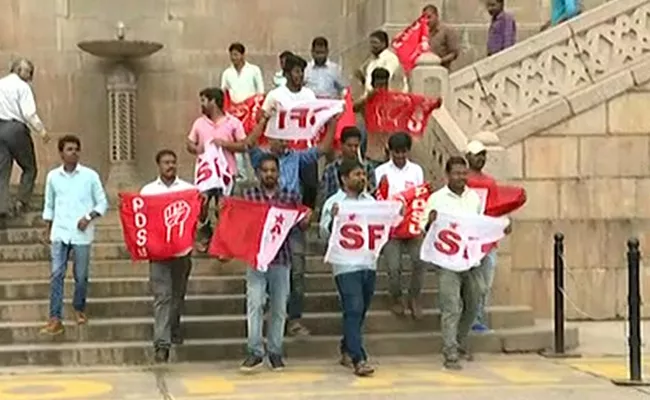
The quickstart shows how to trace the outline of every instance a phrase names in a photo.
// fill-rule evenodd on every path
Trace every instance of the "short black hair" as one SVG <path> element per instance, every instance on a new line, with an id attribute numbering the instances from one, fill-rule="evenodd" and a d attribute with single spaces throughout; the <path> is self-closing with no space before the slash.
<path id="1" fill-rule="evenodd" d="M 199 92 L 200 97 L 204 97 L 210 101 L 214 101 L 219 109 L 223 110 L 224 104 L 224 99 L 225 95 L 222 89 L 215 87 L 210 87 L 202 90 Z"/>
<path id="2" fill-rule="evenodd" d="M 378 67 L 374 69 L 373 69 L 371 73 L 371 84 L 375 84 L 377 80 L 389 80 L 390 78 L 390 72 L 386 69 L 382 67 Z"/>
<path id="3" fill-rule="evenodd" d="M 412 147 L 412 140 L 411 136 L 407 133 L 403 132 L 399 132 L 390 136 L 388 142 L 388 146 L 389 150 L 394 151 L 410 151 Z"/>
<path id="4" fill-rule="evenodd" d="M 375 38 L 379 40 L 387 46 L 388 46 L 389 42 L 389 37 L 387 33 L 385 31 L 381 30 L 377 30 L 368 35 L 372 38 Z"/>
<path id="5" fill-rule="evenodd" d="M 289 74 L 295 67 L 299 67 L 303 72 L 307 65 L 307 63 L 302 57 L 292 54 L 286 57 L 283 70 L 284 74 Z"/>
<path id="6" fill-rule="evenodd" d="M 317 47 L 321 47 L 328 48 L 329 46 L 328 40 L 324 37 L 321 36 L 314 38 L 311 45 L 312 49 Z"/>
<path id="7" fill-rule="evenodd" d="M 57 144 L 59 153 L 60 152 L 62 152 L 64 148 L 67 143 L 72 143 L 77 145 L 79 151 L 80 149 L 81 151 L 81 142 L 79 138 L 77 136 L 73 135 L 65 135 L 58 140 L 58 144 Z"/>
<path id="8" fill-rule="evenodd" d="M 159 161 L 165 156 L 171 156 L 176 160 L 177 160 L 177 156 L 175 152 L 173 150 L 169 149 L 163 149 L 159 151 L 158 151 L 155 157 L 155 160 L 157 164 L 161 162 Z"/>
<path id="9" fill-rule="evenodd" d="M 357 138 L 360 140 L 362 139 L 362 135 L 360 130 L 355 126 L 349 126 L 342 129 L 340 139 L 341 143 L 345 143 L 348 139 L 353 138 Z"/>
<path id="10" fill-rule="evenodd" d="M 439 13 L 438 9 L 435 5 L 431 4 L 428 4 L 424 6 L 422 10 L 424 12 L 428 10 L 430 10 L 433 14 L 438 15 L 439 15 Z"/>
<path id="11" fill-rule="evenodd" d="M 454 165 L 459 165 L 467 167 L 467 162 L 465 158 L 461 156 L 451 156 L 447 161 L 445 164 L 445 172 L 449 173 Z"/>
<path id="12" fill-rule="evenodd" d="M 286 50 L 279 54 L 279 59 L 285 59 L 290 56 L 293 56 L 294 54 L 293 52 Z"/>
<path id="13" fill-rule="evenodd" d="M 228 49 L 229 53 L 235 51 L 240 52 L 238 53 L 245 54 L 246 49 L 244 45 L 243 44 L 239 42 L 235 42 L 230 45 Z"/>
<path id="14" fill-rule="evenodd" d="M 338 177 L 341 184 L 343 183 L 342 179 L 349 176 L 352 171 L 359 168 L 365 170 L 363 165 L 360 161 L 356 159 L 352 160 L 346 160 L 348 159 L 342 161 L 338 168 Z"/>
<path id="15" fill-rule="evenodd" d="M 259 170 L 265 162 L 271 161 L 275 163 L 278 170 L 280 169 L 280 165 L 279 158 L 275 155 L 271 153 L 267 152 L 265 152 L 260 156 L 257 169 Z"/>

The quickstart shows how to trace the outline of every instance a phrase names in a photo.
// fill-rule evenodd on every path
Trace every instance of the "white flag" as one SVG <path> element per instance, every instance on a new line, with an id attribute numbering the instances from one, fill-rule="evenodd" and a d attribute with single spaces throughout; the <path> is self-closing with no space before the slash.
<path id="1" fill-rule="evenodd" d="M 504 230 L 509 224 L 508 218 L 504 217 L 497 218 L 481 215 L 457 215 L 438 212 L 436 219 L 429 229 L 425 237 L 421 248 L 420 257 L 423 261 L 431 263 L 442 268 L 460 272 L 468 270 L 479 265 L 482 259 L 492 247 L 490 246 L 504 237 Z"/>
<path id="2" fill-rule="evenodd" d="M 314 100 L 304 100 L 279 104 L 277 112 L 272 116 L 267 126 L 265 136 L 271 138 L 289 140 L 310 140 L 315 138 L 321 128 L 335 115 L 343 112 L 344 104 L 343 100 L 318 99 Z"/>
<path id="3" fill-rule="evenodd" d="M 204 154 L 197 156 L 195 167 L 195 175 L 194 184 L 202 193 L 212 189 L 222 189 L 223 195 L 227 196 L 231 194 L 234 184 L 233 174 L 230 170 L 229 166 L 222 148 L 209 143 L 205 148 Z"/>
<path id="4" fill-rule="evenodd" d="M 401 221 L 402 217 L 399 213 L 403 205 L 397 201 L 346 201 L 339 203 L 339 211 L 332 224 L 332 232 L 329 239 L 328 247 L 325 257 L 326 262 L 334 264 L 353 265 L 365 265 L 374 264 L 378 257 L 381 250 L 389 238 L 390 229 Z"/>

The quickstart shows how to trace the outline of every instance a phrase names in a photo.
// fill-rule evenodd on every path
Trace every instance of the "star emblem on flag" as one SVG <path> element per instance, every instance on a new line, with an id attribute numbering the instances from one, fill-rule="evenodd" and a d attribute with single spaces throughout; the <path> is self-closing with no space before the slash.
<path id="1" fill-rule="evenodd" d="M 354 214 L 350 214 L 348 217 L 349 221 L 354 221 L 356 218 L 356 214 L 352 213 Z"/>

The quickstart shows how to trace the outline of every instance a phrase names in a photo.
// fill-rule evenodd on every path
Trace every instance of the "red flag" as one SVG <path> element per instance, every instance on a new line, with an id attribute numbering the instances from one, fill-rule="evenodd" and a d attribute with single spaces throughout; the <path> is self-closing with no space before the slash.
<path id="1" fill-rule="evenodd" d="M 286 239 L 289 232 L 306 214 L 308 208 L 302 206 L 295 208 L 277 206 L 266 203 L 256 202 L 230 197 L 226 197 L 220 212 L 218 226 L 212 238 L 209 248 L 209 254 L 221 258 L 242 260 L 254 268 L 265 271 L 274 259 Z"/>
<path id="2" fill-rule="evenodd" d="M 344 97 L 345 103 L 344 110 L 337 123 L 336 130 L 334 145 L 335 149 L 339 149 L 341 145 L 341 135 L 344 128 L 356 125 L 356 119 L 355 114 L 353 110 L 353 102 L 350 88 L 349 87 L 344 90 Z"/>
<path id="3" fill-rule="evenodd" d="M 250 97 L 239 103 L 233 103 L 231 99 L 228 91 L 226 91 L 224 101 L 224 111 L 238 118 L 242 123 L 247 134 L 251 132 L 257 123 L 261 114 L 262 110 L 261 108 L 265 98 L 265 94 L 258 94 Z"/>
<path id="4" fill-rule="evenodd" d="M 424 211 L 426 207 L 426 202 L 432 191 L 431 187 L 429 183 L 424 184 L 412 187 L 404 191 L 391 196 L 389 200 L 396 200 L 401 202 L 404 207 L 404 217 L 401 223 L 391 230 L 390 238 L 407 239 L 414 238 L 424 233 L 421 229 L 420 222 L 423 218 L 428 218 L 428 216 L 424 216 Z M 377 200 L 388 200 L 389 184 L 385 176 L 380 181 L 376 193 Z"/>
<path id="5" fill-rule="evenodd" d="M 167 260 L 184 254 L 193 247 L 198 218 L 201 208 L 201 198 L 197 189 L 188 190 L 157 195 L 143 195 L 132 193 L 120 193 L 120 216 L 125 244 L 133 260 Z"/>
<path id="6" fill-rule="evenodd" d="M 379 90 L 369 97 L 365 109 L 365 119 L 368 132 L 373 133 L 393 133 L 399 131 L 410 133 L 411 135 L 420 136 L 424 134 L 429 119 L 433 110 L 439 108 L 442 102 L 440 98 L 430 98 L 415 94 Z"/>
<path id="7" fill-rule="evenodd" d="M 405 72 L 408 74 L 414 69 L 417 58 L 424 53 L 430 51 L 428 19 L 426 15 L 422 15 L 410 25 L 394 37 L 391 44 Z"/>
<path id="8" fill-rule="evenodd" d="M 499 185 L 493 178 L 486 174 L 482 173 L 471 173 L 468 177 L 467 182 L 467 186 L 476 190 L 479 194 L 484 205 L 484 214 L 490 216 L 497 217 L 509 214 L 515 211 L 525 204 L 526 200 L 526 193 L 524 189 L 519 187 L 504 185 Z"/>

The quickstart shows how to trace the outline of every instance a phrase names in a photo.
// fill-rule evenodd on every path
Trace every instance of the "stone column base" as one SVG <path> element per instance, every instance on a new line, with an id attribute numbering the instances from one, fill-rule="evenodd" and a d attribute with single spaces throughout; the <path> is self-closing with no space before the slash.
<path id="1" fill-rule="evenodd" d="M 140 191 L 141 180 L 134 161 L 126 161 L 124 162 L 114 162 L 110 165 L 108 177 L 105 184 L 105 189 L 109 198 L 116 198 L 119 192 L 130 191 Z"/>

